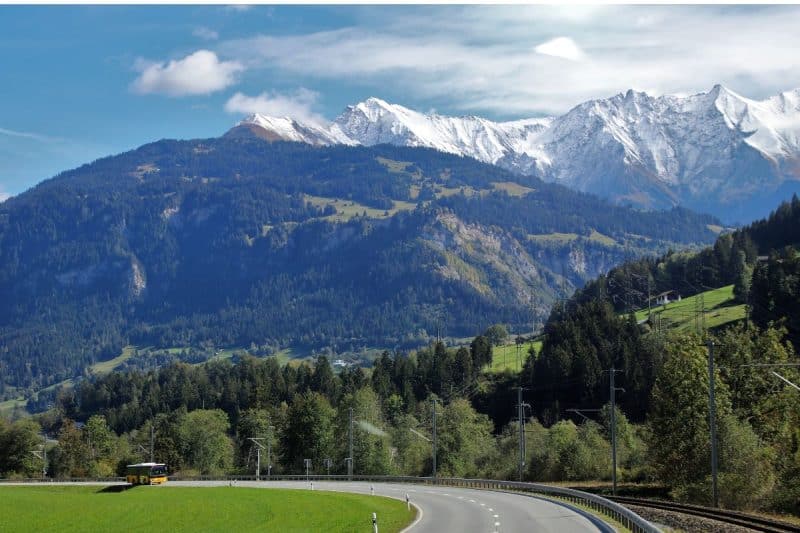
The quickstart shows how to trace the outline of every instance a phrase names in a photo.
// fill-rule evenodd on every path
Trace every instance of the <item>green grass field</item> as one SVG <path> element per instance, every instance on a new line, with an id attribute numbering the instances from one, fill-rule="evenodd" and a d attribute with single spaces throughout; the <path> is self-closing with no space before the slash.
<path id="1" fill-rule="evenodd" d="M 376 512 L 381 532 L 398 532 L 414 519 L 414 510 L 408 511 L 404 502 L 383 497 L 318 491 L 217 487 L 211 488 L 167 487 L 136 487 L 120 492 L 104 492 L 100 486 L 0 486 L 0 531 L 17 532 L 51 531 L 70 532 L 141 531 L 189 532 L 206 531 L 344 532 L 371 531 L 371 515 Z"/>
<path id="2" fill-rule="evenodd" d="M 537 234 L 531 234 L 527 235 L 528 240 L 543 244 L 567 244 L 580 239 L 584 239 L 609 247 L 616 246 L 620 243 L 610 237 L 603 234 L 592 229 L 589 236 L 582 236 L 575 233 L 561 233 Z"/>
<path id="3" fill-rule="evenodd" d="M 743 320 L 746 316 L 746 309 L 744 304 L 735 304 L 733 297 L 733 284 L 702 293 L 705 323 L 706 328 L 715 328 L 734 321 Z M 656 321 L 659 317 L 663 326 L 681 330 L 692 330 L 695 326 L 695 309 L 700 295 L 697 295 L 651 309 Z M 648 310 L 643 309 L 636 312 L 637 321 L 647 318 Z"/>
<path id="4" fill-rule="evenodd" d="M 537 354 L 540 353 L 542 346 L 542 341 L 538 340 L 527 342 L 521 345 L 519 350 L 520 358 L 517 358 L 517 348 L 516 344 L 510 344 L 493 347 L 493 356 L 492 363 L 488 371 L 494 373 L 506 371 L 519 372 L 521 368 L 527 358 L 530 347 L 533 346 Z"/>
<path id="5" fill-rule="evenodd" d="M 120 355 L 107 361 L 98 362 L 91 365 L 90 370 L 93 374 L 100 375 L 106 374 L 114 370 L 133 355 L 135 347 L 131 346 L 125 346 Z"/>
<path id="6" fill-rule="evenodd" d="M 493 190 L 501 191 L 505 191 L 508 195 L 513 196 L 521 197 L 533 192 L 535 192 L 535 189 L 523 186 L 515 182 L 492 182 Z"/>
<path id="7" fill-rule="evenodd" d="M 18 397 L 20 398 L 12 399 L 0 402 L 0 418 L 10 417 L 14 412 L 15 408 L 16 409 L 24 410 L 27 404 L 27 400 L 23 397 Z"/>
<path id="8" fill-rule="evenodd" d="M 417 204 L 403 201 L 394 201 L 394 208 L 387 210 L 373 208 L 354 201 L 335 198 L 322 197 L 309 195 L 304 195 L 305 201 L 319 207 L 333 206 L 337 212 L 324 218 L 332 222 L 345 222 L 353 218 L 364 214 L 368 217 L 377 219 L 386 218 L 393 216 L 400 211 L 409 211 L 415 209 Z"/>

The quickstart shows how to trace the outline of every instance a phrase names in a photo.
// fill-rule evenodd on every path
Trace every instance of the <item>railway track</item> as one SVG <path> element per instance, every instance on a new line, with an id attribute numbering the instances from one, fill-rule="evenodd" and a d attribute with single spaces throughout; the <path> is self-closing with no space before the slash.
<path id="1" fill-rule="evenodd" d="M 626 506 L 630 505 L 691 515 L 715 520 L 726 523 L 743 527 L 762 532 L 773 533 L 800 532 L 800 525 L 770 519 L 739 512 L 665 501 L 624 497 L 607 497 L 612 501 Z"/>

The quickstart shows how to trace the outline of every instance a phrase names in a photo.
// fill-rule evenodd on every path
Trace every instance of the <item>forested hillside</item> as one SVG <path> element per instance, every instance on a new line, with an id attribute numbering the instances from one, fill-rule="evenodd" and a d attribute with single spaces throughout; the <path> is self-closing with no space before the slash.
<path id="1" fill-rule="evenodd" d="M 469 336 L 498 321 L 527 332 L 548 314 L 551 303 L 626 257 L 711 242 L 715 220 L 683 210 L 645 213 L 610 205 L 598 199 L 471 160 L 426 149 L 384 146 L 315 148 L 298 143 L 268 142 L 246 136 L 190 141 L 161 141 L 63 173 L 0 205 L 0 400 L 84 374 L 90 364 L 115 358 L 126 345 L 168 349 L 172 353 L 214 353 L 222 348 L 251 347 L 253 353 L 270 354 L 291 347 L 335 353 L 367 347 L 412 347 L 427 343 L 438 332 L 451 337 Z"/>
<path id="2" fill-rule="evenodd" d="M 586 285 L 564 304 L 555 307 L 545 327 L 543 347 L 538 357 L 528 359 L 519 380 L 531 390 L 535 415 L 547 425 L 566 417 L 575 417 L 573 409 L 593 410 L 609 402 L 609 373 L 616 370 L 617 404 L 633 422 L 644 423 L 650 436 L 650 466 L 655 477 L 671 487 L 673 497 L 707 503 L 709 476 L 708 381 L 707 359 L 712 351 L 717 367 L 717 410 L 721 421 L 720 462 L 723 497 L 729 506 L 788 505 L 796 510 L 800 468 L 800 434 L 797 430 L 800 407 L 800 393 L 784 380 L 800 383 L 797 310 L 800 299 L 800 200 L 796 197 L 778 207 L 769 218 L 718 238 L 714 245 L 698 253 L 675 253 L 625 263 Z M 648 309 L 647 296 L 670 291 L 687 296 L 732 283 L 736 304 L 746 304 L 747 314 L 739 322 L 727 322 L 716 328 L 706 328 L 704 320 L 696 320 L 690 331 L 660 327 L 656 312 L 637 322 L 633 310 Z M 698 317 L 704 314 L 703 299 L 696 299 Z"/>
<path id="3" fill-rule="evenodd" d="M 739 294 L 751 305 L 753 321 L 743 320 L 712 331 L 661 330 L 615 309 L 607 291 L 589 295 L 606 278 L 602 277 L 553 311 L 546 326 L 541 353 L 531 350 L 521 373 L 488 371 L 495 345 L 506 335 L 505 327 L 494 325 L 465 345 L 448 347 L 438 341 L 415 351 L 384 352 L 369 371 L 353 364 L 335 373 L 326 357 L 281 365 L 277 357 L 235 356 L 231 359 L 200 364 L 173 363 L 151 370 L 134 369 L 92 377 L 58 392 L 50 411 L 0 425 L 0 476 L 37 476 L 44 464 L 27 451 L 37 448 L 41 431 L 58 442 L 49 444 L 48 476 L 112 475 L 127 463 L 148 457 L 152 434 L 154 457 L 179 474 L 250 473 L 254 468 L 251 436 L 271 441 L 273 473 L 300 473 L 307 457 L 318 473 L 325 458 L 333 459 L 332 473 L 345 473 L 350 409 L 354 412 L 355 473 L 425 475 L 431 473 L 431 435 L 434 403 L 437 410 L 437 455 L 440 475 L 517 478 L 517 387 L 523 386 L 526 441 L 524 479 L 539 481 L 609 481 L 611 433 L 608 372 L 616 369 L 616 434 L 619 480 L 632 488 L 643 481 L 666 496 L 707 505 L 710 501 L 708 390 L 709 340 L 717 367 L 715 374 L 721 504 L 725 507 L 800 512 L 797 489 L 800 485 L 800 394 L 783 379 L 799 383 L 798 356 L 785 327 L 798 300 L 797 263 L 790 232 L 800 215 L 797 199 L 780 207 L 770 219 L 721 238 L 713 247 L 690 258 L 703 265 L 721 249 L 720 242 L 750 242 L 759 252 L 769 245 L 781 248 L 746 264 Z M 769 320 L 757 310 L 759 300 L 772 314 Z M 672 253 L 653 263 L 675 260 Z"/>

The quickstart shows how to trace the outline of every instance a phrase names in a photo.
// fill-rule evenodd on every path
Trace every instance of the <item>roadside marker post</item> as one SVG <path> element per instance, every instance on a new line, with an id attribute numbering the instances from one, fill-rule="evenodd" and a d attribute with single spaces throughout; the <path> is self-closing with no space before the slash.
<path id="1" fill-rule="evenodd" d="M 377 514 L 373 512 L 372 516 L 373 532 L 374 533 L 378 533 L 378 529 Z"/>

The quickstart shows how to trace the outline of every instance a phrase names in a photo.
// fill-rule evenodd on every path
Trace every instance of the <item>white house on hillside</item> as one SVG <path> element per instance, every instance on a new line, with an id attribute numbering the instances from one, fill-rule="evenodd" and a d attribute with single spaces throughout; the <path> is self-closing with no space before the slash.
<path id="1" fill-rule="evenodd" d="M 656 305 L 665 305 L 673 301 L 681 301 L 681 295 L 671 290 L 656 295 L 652 298 L 655 302 Z"/>

